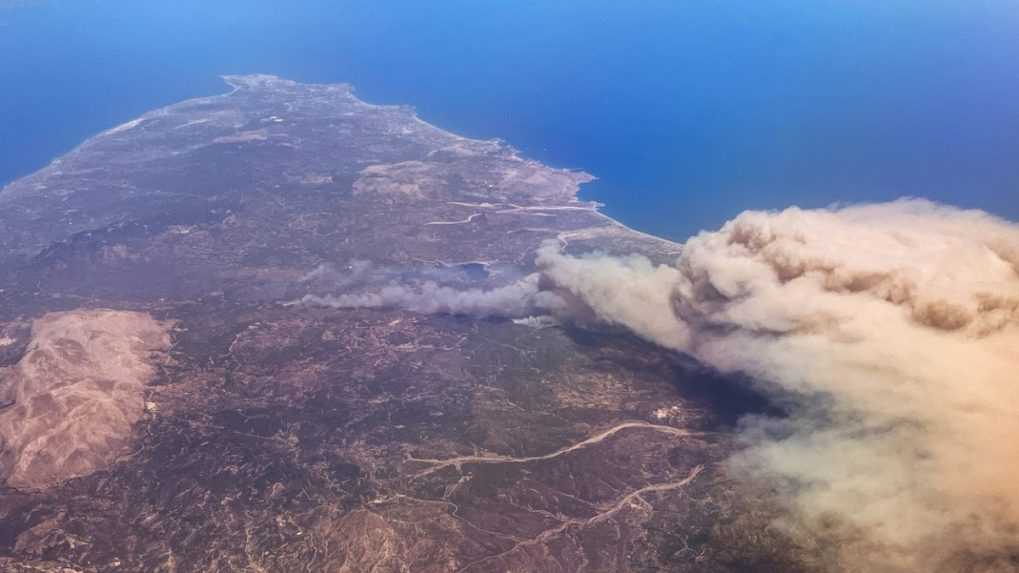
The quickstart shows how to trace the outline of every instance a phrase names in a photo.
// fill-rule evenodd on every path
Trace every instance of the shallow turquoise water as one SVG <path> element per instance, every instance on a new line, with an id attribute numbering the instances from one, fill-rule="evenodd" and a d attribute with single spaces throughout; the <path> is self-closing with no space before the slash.
<path id="1" fill-rule="evenodd" d="M 759 2 L 655 0 L 615 1 L 313 1 L 285 4 L 271 1 L 43 1 L 0 4 L 0 182 L 28 173 L 91 134 L 182 98 L 224 91 L 218 73 L 269 72 L 304 81 L 351 82 L 369 102 L 413 104 L 428 122 L 475 137 L 500 137 L 549 164 L 586 169 L 601 178 L 582 195 L 607 203 L 606 212 L 635 227 L 678 238 L 715 226 L 743 209 L 808 206 L 920 196 L 1019 218 L 1019 7 L 1009 0 L 966 2 L 763 0 Z"/>

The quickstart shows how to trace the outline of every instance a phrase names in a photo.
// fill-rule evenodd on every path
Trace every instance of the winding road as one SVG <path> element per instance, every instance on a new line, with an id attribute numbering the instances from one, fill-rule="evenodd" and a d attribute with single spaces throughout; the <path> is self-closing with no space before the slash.
<path id="1" fill-rule="evenodd" d="M 430 474 L 450 466 L 459 467 L 464 464 L 477 463 L 524 463 L 549 460 L 598 443 L 621 431 L 638 428 L 651 430 L 678 436 L 701 435 L 698 433 L 670 426 L 643 422 L 626 422 L 613 427 L 592 436 L 582 441 L 547 454 L 538 456 L 518 457 L 495 455 L 484 456 L 474 455 L 441 459 L 431 458 L 418 458 L 412 455 L 407 460 L 432 465 L 429 468 L 415 475 L 415 478 Z"/>

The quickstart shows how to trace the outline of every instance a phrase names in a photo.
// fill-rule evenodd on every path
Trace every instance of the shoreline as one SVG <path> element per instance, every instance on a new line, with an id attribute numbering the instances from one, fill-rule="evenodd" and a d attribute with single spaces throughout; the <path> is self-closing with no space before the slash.
<path id="1" fill-rule="evenodd" d="M 361 99 L 356 92 L 356 86 L 347 82 L 331 83 L 304 83 L 271 74 L 233 74 L 220 76 L 227 84 L 234 87 L 229 93 L 209 97 L 231 96 L 247 84 L 236 80 L 243 78 L 250 78 L 267 82 L 276 82 L 291 86 L 315 86 L 333 88 L 344 88 L 350 97 L 360 104 L 373 108 L 398 110 L 402 109 L 410 111 L 413 119 L 424 126 L 460 141 L 469 141 L 487 143 L 498 145 L 510 152 L 512 156 L 521 161 L 533 163 L 553 171 L 575 175 L 577 179 L 587 179 L 576 183 L 577 188 L 570 202 L 593 213 L 613 226 L 623 231 L 628 232 L 643 238 L 667 244 L 679 250 L 683 243 L 633 228 L 601 211 L 606 204 L 596 200 L 587 200 L 579 198 L 583 185 L 598 180 L 597 176 L 582 168 L 556 167 L 547 164 L 540 160 L 523 155 L 522 151 L 507 141 L 500 138 L 484 139 L 471 138 L 448 130 L 434 124 L 420 117 L 413 105 L 401 104 L 374 104 Z M 193 98 L 174 105 L 205 98 Z M 562 205 L 554 205 L 550 207 L 562 207 Z"/>
<path id="2" fill-rule="evenodd" d="M 553 167 L 539 160 L 523 155 L 522 151 L 501 138 L 485 139 L 471 138 L 442 128 L 420 117 L 413 106 L 401 104 L 374 104 L 357 97 L 355 85 L 347 83 L 304 83 L 271 74 L 223 74 L 218 77 L 231 89 L 222 93 L 186 99 L 148 111 L 139 116 L 90 136 L 73 147 L 68 151 L 55 157 L 42 167 L 30 173 L 7 182 L 0 189 L 0 199 L 16 184 L 42 175 L 60 166 L 66 158 L 73 157 L 94 142 L 103 138 L 127 132 L 144 124 L 146 120 L 166 114 L 178 107 L 232 96 L 244 89 L 277 89 L 281 86 L 291 87 L 308 86 L 342 91 L 359 105 L 377 109 L 403 110 L 408 112 L 414 121 L 444 136 L 457 141 L 467 141 L 497 145 L 519 161 L 536 165 L 551 171 L 569 175 L 573 179 L 575 188 L 568 204 L 532 205 L 527 207 L 536 210 L 546 207 L 552 209 L 572 208 L 588 211 L 618 230 L 643 238 L 668 245 L 678 251 L 683 244 L 667 238 L 633 228 L 601 211 L 605 203 L 594 200 L 580 199 L 583 184 L 598 180 L 596 176 L 580 168 Z"/>

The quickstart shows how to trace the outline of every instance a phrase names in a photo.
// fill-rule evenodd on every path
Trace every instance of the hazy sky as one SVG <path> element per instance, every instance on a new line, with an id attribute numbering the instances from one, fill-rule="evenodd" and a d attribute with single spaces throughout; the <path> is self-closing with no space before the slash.
<path id="1" fill-rule="evenodd" d="M 1012 1 L 665 1 L 346 1 L 286 3 L 263 1 L 13 1 L 0 2 L 0 182 L 30 172 L 91 134 L 176 100 L 224 90 L 216 74 L 261 71 L 307 81 L 351 81 L 370 102 L 414 104 L 425 120 L 476 137 L 500 137 L 553 165 L 584 168 L 602 178 L 584 196 L 608 202 L 607 212 L 644 229 L 681 238 L 701 228 L 714 228 L 743 209 L 882 200 L 911 194 L 1019 218 L 1019 7 Z"/>

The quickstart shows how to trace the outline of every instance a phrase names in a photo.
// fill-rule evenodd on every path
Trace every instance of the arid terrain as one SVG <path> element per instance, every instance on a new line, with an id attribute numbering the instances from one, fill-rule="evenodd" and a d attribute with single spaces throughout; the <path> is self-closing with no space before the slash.
<path id="1" fill-rule="evenodd" d="M 269 76 L 229 76 L 230 94 L 179 102 L 98 135 L 38 172 L 4 187 L 0 198 L 0 570 L 23 572 L 295 572 L 652 572 L 799 571 L 811 568 L 774 527 L 768 496 L 730 478 L 721 464 L 739 446 L 733 430 L 740 415 L 770 406 L 737 381 L 723 380 L 690 359 L 604 326 L 559 323 L 543 315 L 544 300 L 533 254 L 544 241 L 558 241 L 567 252 L 641 253 L 655 262 L 674 259 L 678 245 L 622 227 L 576 195 L 590 175 L 531 162 L 501 142 L 465 139 L 418 120 L 411 109 L 364 104 L 347 85 L 304 85 Z"/>

